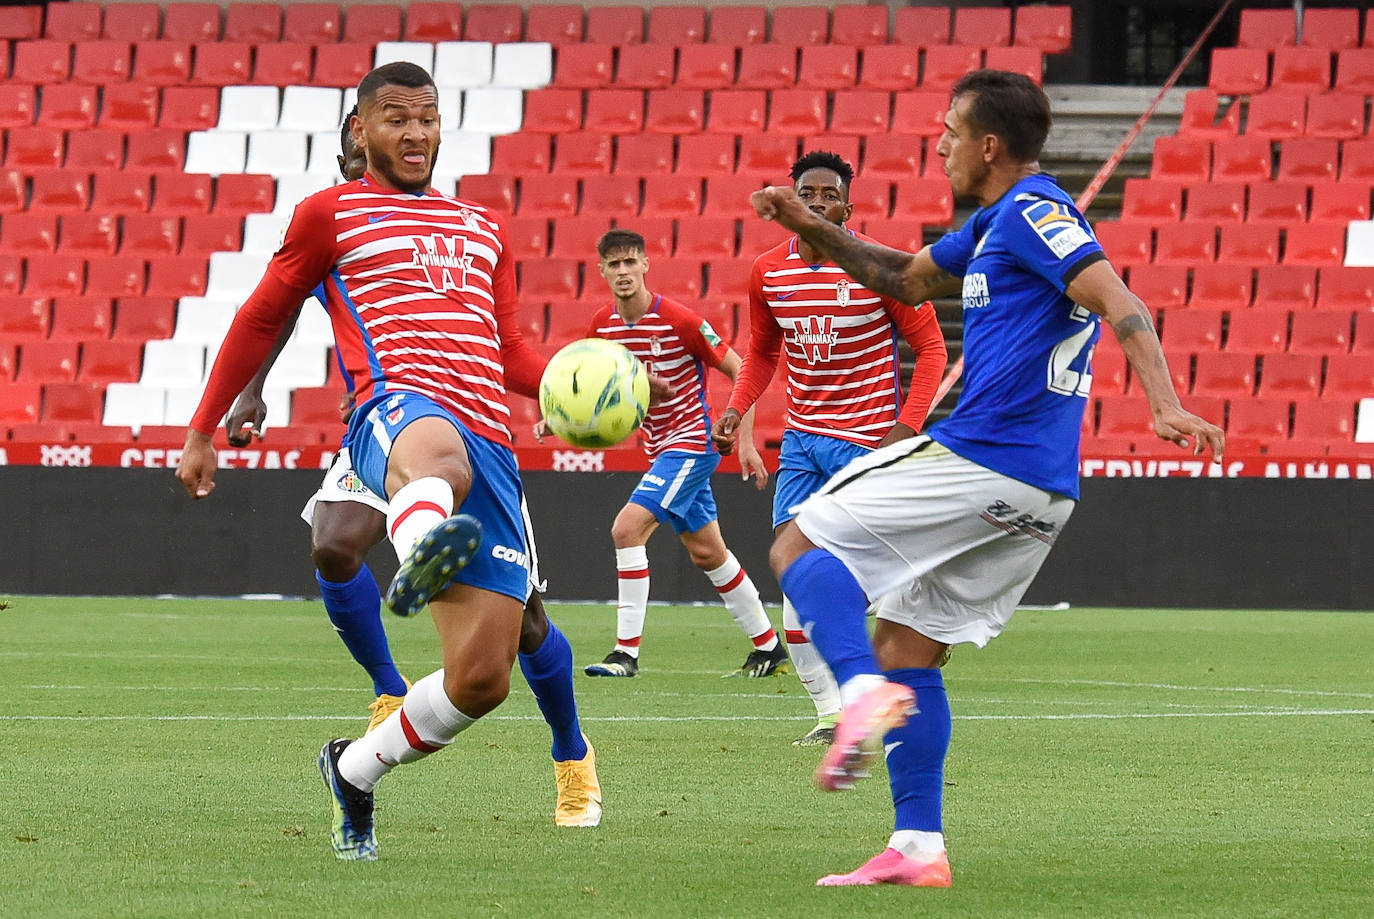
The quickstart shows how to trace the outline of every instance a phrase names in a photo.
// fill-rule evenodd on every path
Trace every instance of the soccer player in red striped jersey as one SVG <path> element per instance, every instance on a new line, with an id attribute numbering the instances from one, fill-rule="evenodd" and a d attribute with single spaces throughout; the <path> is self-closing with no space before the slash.
<path id="1" fill-rule="evenodd" d="M 773 520 L 775 535 L 792 526 L 793 509 L 857 455 L 916 434 L 928 413 L 947 360 L 946 347 L 933 308 L 928 302 L 915 309 L 869 290 L 796 235 L 756 258 L 749 285 L 750 343 L 730 401 L 715 430 L 717 444 L 724 453 L 733 448 L 736 426 L 771 381 L 780 360 L 784 362 L 787 388 L 787 420 L 776 478 Z M 833 675 L 802 629 L 791 600 L 784 596 L 784 629 L 791 656 L 817 710 L 817 724 L 794 743 L 801 745 L 829 744 L 841 709 L 839 690 Z M 850 191 L 854 176 L 852 167 L 836 154 L 815 150 L 798 159 L 790 172 L 797 194 L 810 210 L 841 228 L 851 216 Z M 913 350 L 917 362 L 904 400 L 899 373 L 899 335 Z"/>
<path id="2" fill-rule="evenodd" d="M 772 675 L 787 662 L 786 650 L 772 628 L 754 584 L 722 539 L 710 478 L 721 459 L 709 437 L 710 418 L 704 381 L 709 368 L 718 368 L 734 381 L 741 359 L 698 314 L 645 286 L 649 264 L 642 235 L 629 230 L 613 229 L 598 240 L 599 270 L 615 299 L 594 314 L 587 335 L 621 343 L 672 389 L 672 396 L 653 403 L 643 425 L 643 447 L 652 464 L 612 523 L 618 575 L 617 643 L 604 660 L 586 667 L 587 675 L 630 677 L 636 675 L 649 591 L 648 539 L 664 521 L 671 525 L 690 554 L 693 563 L 707 574 L 734 620 L 754 645 L 745 662 L 733 675 L 763 677 Z M 742 421 L 740 462 L 746 476 L 754 475 L 759 488 L 765 486 L 768 474 L 753 442 L 751 412 Z"/>
<path id="3" fill-rule="evenodd" d="M 506 388 L 533 396 L 545 363 L 522 339 L 518 329 L 514 267 L 506 248 L 503 217 L 484 207 L 442 195 L 430 186 L 440 135 L 437 89 L 427 71 L 402 61 L 372 70 L 358 85 L 359 115 L 350 121 L 355 143 L 365 151 L 369 167 L 362 179 L 313 194 L 296 207 L 281 247 L 230 328 L 192 423 L 177 475 L 193 498 L 211 494 L 216 459 L 209 435 L 266 356 L 277 334 L 306 295 L 322 282 L 339 352 L 350 375 L 358 404 L 346 436 L 356 471 L 367 487 L 388 500 L 387 531 L 402 563 L 386 597 L 394 612 L 412 616 L 428 603 L 439 634 L 444 667 L 416 682 L 397 711 L 364 738 L 325 743 L 318 760 L 334 810 L 331 843 L 340 859 L 376 860 L 373 789 L 387 771 L 440 750 L 506 698 L 528 583 L 528 555 L 521 509 L 522 491 L 510 437 Z M 595 761 L 583 737 L 585 766 Z M 586 790 L 600 808 L 594 781 Z"/>

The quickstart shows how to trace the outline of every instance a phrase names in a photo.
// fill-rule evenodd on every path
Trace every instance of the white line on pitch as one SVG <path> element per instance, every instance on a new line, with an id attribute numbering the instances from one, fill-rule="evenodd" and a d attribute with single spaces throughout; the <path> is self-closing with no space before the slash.
<path id="1" fill-rule="evenodd" d="M 1198 692 L 1222 692 L 1245 693 L 1302 695 L 1328 697 L 1374 698 L 1374 692 L 1307 690 L 1284 688 L 1203 686 L 1158 683 L 1072 679 L 1010 678 L 1010 682 L 1021 683 L 1059 685 L 1080 685 L 1131 688 L 1142 688 Z M 975 678 L 993 682 L 1002 682 L 993 678 Z"/>

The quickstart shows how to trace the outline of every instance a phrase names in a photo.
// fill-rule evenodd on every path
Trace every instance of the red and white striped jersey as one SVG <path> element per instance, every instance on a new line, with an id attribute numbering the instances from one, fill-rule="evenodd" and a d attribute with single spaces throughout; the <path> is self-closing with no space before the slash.
<path id="1" fill-rule="evenodd" d="M 516 332 L 516 284 L 512 259 L 505 252 L 505 231 L 500 217 L 488 208 L 431 191 L 419 195 L 382 188 L 371 175 L 311 195 L 298 205 L 263 282 L 247 304 L 274 320 L 279 312 L 295 308 L 281 303 L 282 291 L 305 292 L 322 282 L 338 350 L 359 405 L 385 391 L 416 391 L 439 401 L 476 434 L 506 445 L 511 444 L 505 364 L 513 355 L 533 355 Z M 543 366 L 511 367 L 511 388 L 533 390 Z"/>
<path id="2" fill-rule="evenodd" d="M 898 419 L 919 431 L 947 360 L 943 340 L 930 303 L 916 309 L 871 291 L 833 263 L 809 264 L 800 256 L 796 236 L 760 255 L 754 262 L 749 289 L 750 341 L 729 405 L 744 414 L 767 387 L 781 355 L 786 362 L 787 428 L 830 436 L 866 446 L 875 447 Z M 899 373 L 898 334 L 909 341 L 919 357 L 909 399 L 903 404 Z M 855 238 L 870 241 L 865 235 L 854 233 Z"/>
<path id="3" fill-rule="evenodd" d="M 655 294 L 648 312 L 635 323 L 627 323 L 612 304 L 602 307 L 593 315 L 588 335 L 613 341 L 625 346 L 654 374 L 665 379 L 673 387 L 674 395 L 666 401 L 652 405 L 642 425 L 644 450 L 651 460 L 665 450 L 680 450 L 695 453 L 715 453 L 709 437 L 710 411 L 706 396 L 706 375 L 708 368 L 718 367 L 730 349 L 708 322 L 687 307 Z"/>

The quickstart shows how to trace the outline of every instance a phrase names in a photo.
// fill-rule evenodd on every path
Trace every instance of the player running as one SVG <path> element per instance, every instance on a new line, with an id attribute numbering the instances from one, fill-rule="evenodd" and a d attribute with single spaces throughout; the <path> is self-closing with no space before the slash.
<path id="1" fill-rule="evenodd" d="M 438 631 L 444 667 L 414 683 L 400 708 L 368 735 L 326 743 L 318 756 L 335 815 L 330 839 L 340 859 L 376 860 L 373 789 L 387 771 L 440 750 L 505 699 L 516 654 L 528 577 L 528 552 L 521 515 L 521 487 L 510 438 L 506 388 L 534 396 L 544 364 L 518 333 L 514 264 L 506 249 L 503 219 L 487 208 L 439 194 L 430 185 L 440 130 L 437 90 L 428 72 L 400 61 L 374 69 L 360 82 L 352 135 L 369 160 L 364 178 L 316 193 L 297 205 L 282 245 L 259 285 L 235 317 L 191 426 L 178 475 L 194 498 L 210 495 L 216 461 L 209 435 L 233 398 L 260 365 L 290 314 L 315 286 L 324 282 L 338 349 L 352 379 L 358 404 L 346 435 L 355 469 L 366 486 L 388 499 L 387 530 L 402 564 L 386 595 L 389 607 L 412 616 L 428 603 Z"/>
<path id="2" fill-rule="evenodd" d="M 722 538 L 710 479 L 721 459 L 708 437 L 710 421 L 705 392 L 706 368 L 715 367 L 734 380 L 740 365 L 739 357 L 700 316 L 678 303 L 650 291 L 644 279 L 650 267 L 642 235 L 626 229 L 612 229 L 597 242 L 599 272 L 609 285 L 614 300 L 593 314 L 587 335 L 622 343 L 673 391 L 671 396 L 654 401 L 643 423 L 643 447 L 652 464 L 612 523 L 618 578 L 617 639 L 614 648 L 602 661 L 584 668 L 590 676 L 632 677 L 636 675 L 649 592 L 648 540 L 664 521 L 673 527 L 695 565 L 707 574 L 729 612 L 753 646 L 744 663 L 730 676 L 767 677 L 783 669 L 788 657 L 765 612 L 757 588 Z M 767 471 L 752 441 L 752 412 L 744 419 L 740 462 L 746 476 L 754 475 L 759 489 L 767 483 Z"/>
<path id="3" fill-rule="evenodd" d="M 850 460 L 893 442 L 915 436 L 927 416 L 947 360 L 947 350 L 932 306 L 927 302 L 915 310 L 865 287 L 800 237 L 793 237 L 756 258 L 749 284 L 750 343 L 728 405 L 712 432 L 722 453 L 733 450 L 739 421 L 770 383 L 781 357 L 784 361 L 788 406 L 775 488 L 773 519 L 775 539 L 792 527 L 796 507 Z M 870 239 L 845 227 L 852 214 L 853 168 L 836 154 L 815 150 L 795 161 L 790 174 L 798 197 L 809 210 L 858 239 Z M 788 650 L 817 711 L 817 724 L 793 743 L 800 745 L 830 744 L 841 709 L 837 682 L 800 625 L 792 600 L 784 594 L 783 621 Z M 905 399 L 901 395 L 899 334 L 912 349 L 917 361 Z"/>
<path id="4" fill-rule="evenodd" d="M 954 412 L 922 436 L 900 441 L 852 461 L 800 507 L 794 526 L 774 541 L 772 568 L 840 685 L 844 711 L 831 746 L 816 773 L 817 784 L 831 790 L 850 787 L 879 749 L 886 750 L 896 828 L 883 851 L 853 872 L 820 878 L 820 886 L 893 884 L 946 887 L 952 883 L 942 830 L 943 766 L 950 738 L 950 710 L 939 666 L 951 643 L 982 645 L 1000 633 L 1067 521 L 1078 497 L 1079 432 L 1091 380 L 1091 358 L 1101 316 L 1112 327 L 1146 395 L 1158 437 L 1220 457 L 1225 443 L 1221 429 L 1181 408 L 1148 309 L 1120 281 L 1072 200 L 1039 168 L 1038 157 L 1051 123 L 1049 99 L 1024 75 L 981 69 L 958 80 L 937 147 L 956 197 L 973 197 L 980 206 L 961 228 L 913 255 L 854 238 L 807 207 L 792 188 L 772 187 L 753 195 L 758 216 L 780 222 L 872 289 L 910 304 L 962 288 L 966 366 L 964 391 Z M 878 622 L 871 643 L 866 630 L 865 608 L 879 597 Z"/>

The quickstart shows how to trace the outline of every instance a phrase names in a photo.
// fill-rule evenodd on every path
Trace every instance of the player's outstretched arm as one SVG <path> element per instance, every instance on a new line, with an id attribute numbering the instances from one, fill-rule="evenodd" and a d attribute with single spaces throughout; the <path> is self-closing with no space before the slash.
<path id="1" fill-rule="evenodd" d="M 1156 434 L 1183 447 L 1191 446 L 1195 456 L 1210 448 L 1214 457 L 1220 458 L 1224 451 L 1225 439 L 1221 428 L 1184 409 L 1174 388 L 1165 357 L 1148 310 L 1144 303 L 1126 287 L 1106 260 L 1100 260 L 1081 271 L 1065 290 L 1071 299 L 1102 317 L 1116 336 L 1150 405 Z"/>
<path id="2" fill-rule="evenodd" d="M 857 239 L 845 230 L 814 213 L 804 205 L 791 187 L 772 186 L 752 193 L 751 202 L 757 215 L 766 220 L 775 220 L 787 229 L 793 231 L 871 290 L 910 305 L 916 305 L 929 298 L 952 295 L 960 290 L 960 280 L 939 267 L 930 255 L 929 246 L 914 254 Z"/>
<path id="3" fill-rule="evenodd" d="M 275 341 L 271 351 L 257 372 L 237 397 L 226 418 L 225 424 L 228 442 L 232 446 L 239 447 L 247 445 L 253 437 L 262 439 L 262 427 L 266 414 L 266 406 L 263 391 L 266 379 L 294 330 L 304 305 L 304 302 L 296 310 Z"/>

